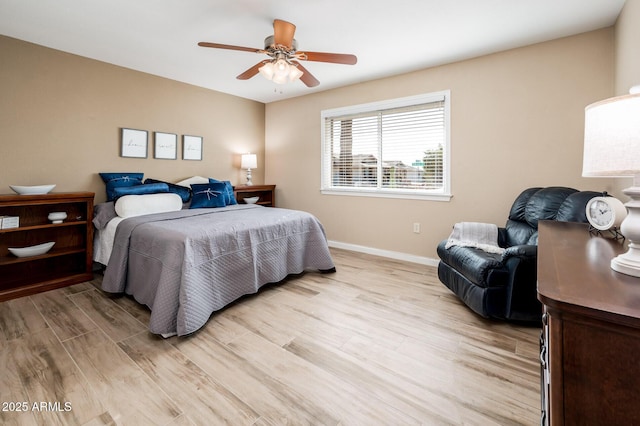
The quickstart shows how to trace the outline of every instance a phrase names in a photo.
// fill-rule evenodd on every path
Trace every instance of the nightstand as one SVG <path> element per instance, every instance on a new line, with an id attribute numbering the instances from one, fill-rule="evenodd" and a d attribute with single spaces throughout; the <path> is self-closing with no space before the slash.
<path id="1" fill-rule="evenodd" d="M 245 198 L 255 197 L 259 197 L 257 204 L 270 207 L 275 207 L 275 189 L 276 185 L 254 185 L 248 186 L 243 185 L 234 187 L 234 196 L 239 204 L 243 204 Z"/>

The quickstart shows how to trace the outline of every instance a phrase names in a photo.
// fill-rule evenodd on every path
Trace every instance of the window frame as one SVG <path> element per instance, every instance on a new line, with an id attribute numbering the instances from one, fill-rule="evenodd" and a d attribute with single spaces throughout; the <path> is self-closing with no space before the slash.
<path id="1" fill-rule="evenodd" d="M 326 195 L 334 195 L 412 199 L 439 201 L 448 201 L 452 198 L 451 189 L 451 174 L 450 117 L 450 90 L 441 91 L 394 99 L 323 110 L 321 112 L 321 184 L 320 193 Z M 338 187 L 332 186 L 332 160 L 329 146 L 332 142 L 327 140 L 325 123 L 328 118 L 354 114 L 372 113 L 395 108 L 399 108 L 429 103 L 439 101 L 444 101 L 444 130 L 445 134 L 443 150 L 443 189 L 435 190 L 391 189 L 364 187 Z"/>

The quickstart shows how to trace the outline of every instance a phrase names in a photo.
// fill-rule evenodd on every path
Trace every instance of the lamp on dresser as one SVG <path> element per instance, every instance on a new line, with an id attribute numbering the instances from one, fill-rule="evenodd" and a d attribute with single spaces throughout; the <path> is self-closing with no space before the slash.
<path id="1" fill-rule="evenodd" d="M 620 226 L 621 233 L 629 240 L 629 250 L 611 260 L 611 269 L 626 274 L 640 278 L 640 86 L 635 86 L 630 90 L 630 94 L 607 99 L 587 106 L 585 110 L 585 121 L 583 171 L 582 175 L 586 177 L 633 177 L 633 185 L 622 192 L 632 199 L 624 205 L 628 208 L 628 214 Z"/>
<path id="2" fill-rule="evenodd" d="M 253 185 L 251 173 L 251 169 L 257 168 L 257 158 L 256 154 L 247 153 L 242 155 L 241 160 L 241 168 L 247 170 L 246 181 L 245 185 L 249 186 Z"/>

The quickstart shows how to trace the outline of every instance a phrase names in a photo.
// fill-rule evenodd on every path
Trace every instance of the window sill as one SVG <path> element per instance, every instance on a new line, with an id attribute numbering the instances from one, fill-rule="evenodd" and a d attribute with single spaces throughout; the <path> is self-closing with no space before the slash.
<path id="1" fill-rule="evenodd" d="M 448 202 L 454 196 L 451 194 L 442 194 L 438 193 L 426 194 L 413 191 L 399 192 L 401 191 L 391 191 L 377 190 L 365 191 L 360 188 L 356 190 L 344 189 L 321 189 L 321 194 L 326 195 L 352 196 L 359 197 L 395 198 L 396 199 L 409 199 L 431 201 Z"/>

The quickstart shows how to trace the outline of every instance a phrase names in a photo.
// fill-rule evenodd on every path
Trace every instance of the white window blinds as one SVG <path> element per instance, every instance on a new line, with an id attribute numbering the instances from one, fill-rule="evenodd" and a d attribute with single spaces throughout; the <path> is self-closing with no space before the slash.
<path id="1" fill-rule="evenodd" d="M 443 194 L 448 193 L 448 140 L 447 93 L 423 96 L 323 112 L 323 189 L 367 193 L 414 193 L 419 194 L 434 193 Z"/>

